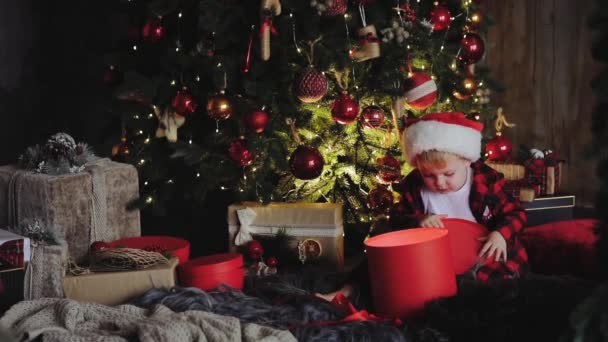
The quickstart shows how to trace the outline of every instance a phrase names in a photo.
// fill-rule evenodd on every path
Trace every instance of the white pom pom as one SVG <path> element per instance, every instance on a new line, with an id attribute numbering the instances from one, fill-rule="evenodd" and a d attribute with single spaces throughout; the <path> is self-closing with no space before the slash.
<path id="1" fill-rule="evenodd" d="M 329 7 L 333 6 L 333 0 L 326 0 L 325 3 L 326 6 Z"/>
<path id="2" fill-rule="evenodd" d="M 532 148 L 534 149 L 530 149 L 530 153 L 533 158 L 536 159 L 542 159 L 546 156 L 545 155 L 541 150 Z"/>
<path id="3" fill-rule="evenodd" d="M 398 43 L 402 43 L 404 41 L 404 37 L 401 35 L 397 35 L 396 40 Z"/>
<path id="4" fill-rule="evenodd" d="M 388 43 L 389 41 L 388 36 L 387 38 L 386 36 L 382 38 L 382 40 L 384 43 Z"/>
<path id="5" fill-rule="evenodd" d="M 391 31 L 389 31 L 387 35 L 389 40 L 395 39 L 394 38 L 394 33 Z"/>
<path id="6" fill-rule="evenodd" d="M 316 7 L 317 3 L 317 2 L 316 0 L 312 0 L 310 3 L 311 8 L 312 7 Z"/>
<path id="7" fill-rule="evenodd" d="M 392 25 L 393 29 L 397 29 L 399 26 L 399 22 L 395 21 L 392 21 Z"/>
<path id="8" fill-rule="evenodd" d="M 324 12 L 326 10 L 326 6 L 322 4 L 319 3 L 317 6 L 317 10 L 320 12 Z"/>

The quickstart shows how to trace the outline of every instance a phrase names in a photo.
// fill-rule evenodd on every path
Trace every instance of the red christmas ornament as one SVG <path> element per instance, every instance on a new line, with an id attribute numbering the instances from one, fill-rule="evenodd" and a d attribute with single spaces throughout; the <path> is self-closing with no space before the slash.
<path id="1" fill-rule="evenodd" d="M 252 164 L 254 160 L 254 154 L 248 149 L 247 144 L 245 139 L 240 139 L 231 143 L 228 151 L 231 159 L 243 167 L 248 166 Z"/>
<path id="2" fill-rule="evenodd" d="M 105 71 L 103 77 L 103 82 L 109 86 L 115 86 L 119 84 L 123 81 L 123 75 L 114 65 L 110 65 Z"/>
<path id="3" fill-rule="evenodd" d="M 393 183 L 401 177 L 401 165 L 399 161 L 395 158 L 389 155 L 385 156 L 377 159 L 376 166 L 378 170 L 377 179 L 381 182 L 387 184 Z"/>
<path id="4" fill-rule="evenodd" d="M 94 253 L 97 252 L 109 249 L 111 248 L 111 245 L 105 242 L 101 241 L 94 241 L 90 246 L 90 251 Z"/>
<path id="5" fill-rule="evenodd" d="M 458 60 L 462 63 L 466 65 L 472 64 L 476 63 L 482 58 L 485 51 L 485 45 L 483 39 L 478 34 L 474 33 L 466 33 L 461 40 L 461 50 L 458 56 Z"/>
<path id="6" fill-rule="evenodd" d="M 265 128 L 268 123 L 269 119 L 269 114 L 262 110 L 255 110 L 247 113 L 245 117 L 245 123 L 247 127 L 251 130 L 255 131 L 257 133 L 262 133 L 265 129 Z"/>
<path id="7" fill-rule="evenodd" d="M 404 94 L 407 104 L 414 109 L 418 110 L 425 109 L 432 105 L 437 98 L 437 86 L 435 82 L 429 74 L 422 72 L 415 72 L 405 80 L 404 89 Z"/>
<path id="8" fill-rule="evenodd" d="M 247 245 L 247 250 L 248 256 L 250 259 L 257 260 L 261 258 L 264 252 L 264 249 L 262 245 L 259 241 L 255 240 L 251 240 Z"/>
<path id="9" fill-rule="evenodd" d="M 316 148 L 308 146 L 299 146 L 292 154 L 289 161 L 291 171 L 296 178 L 303 180 L 310 180 L 319 177 L 321 174 L 325 163 L 322 155 Z"/>
<path id="10" fill-rule="evenodd" d="M 406 2 L 406 3 L 400 6 L 400 8 L 402 11 L 401 15 L 405 21 L 414 22 L 415 22 L 417 18 L 415 10 L 413 9 L 409 6 L 409 2 Z"/>
<path id="11" fill-rule="evenodd" d="M 368 128 L 379 128 L 383 123 L 385 118 L 385 114 L 381 107 L 375 106 L 369 106 L 364 108 L 361 114 L 361 120 L 364 126 Z"/>
<path id="12" fill-rule="evenodd" d="M 323 13 L 324 15 L 329 16 L 333 16 L 342 15 L 346 13 L 348 7 L 347 4 L 347 0 L 330 0 L 326 2 L 327 6 L 326 10 Z"/>
<path id="13" fill-rule="evenodd" d="M 198 104 L 192 96 L 187 90 L 178 90 L 172 102 L 172 106 L 177 114 L 182 115 L 180 116 L 185 116 L 194 112 L 198 108 Z"/>
<path id="14" fill-rule="evenodd" d="M 278 259 L 276 257 L 272 256 L 266 259 L 266 265 L 270 267 L 277 267 L 278 265 Z"/>
<path id="15" fill-rule="evenodd" d="M 154 18 L 146 22 L 142 29 L 142 35 L 143 39 L 150 43 L 155 43 L 164 37 L 164 29 L 159 18 Z"/>
<path id="16" fill-rule="evenodd" d="M 451 20 L 451 14 L 446 7 L 441 5 L 436 5 L 430 14 L 430 21 L 433 25 L 433 31 L 442 31 L 446 29 L 450 26 Z"/>
<path id="17" fill-rule="evenodd" d="M 346 91 L 344 91 L 339 98 L 335 100 L 333 104 L 331 109 L 332 117 L 337 123 L 343 124 L 347 124 L 351 123 L 356 120 L 359 110 L 359 106 L 357 101 L 350 97 Z"/>
<path id="18" fill-rule="evenodd" d="M 384 186 L 379 186 L 369 192 L 368 197 L 368 206 L 372 211 L 377 212 L 383 212 L 388 213 L 392 206 L 393 205 L 394 197 L 393 193 Z"/>
<path id="19" fill-rule="evenodd" d="M 512 151 L 512 142 L 508 138 L 503 135 L 496 135 L 495 137 L 489 140 L 486 144 L 486 153 L 489 159 L 493 161 L 503 161 L 507 160 L 510 155 Z"/>
<path id="20" fill-rule="evenodd" d="M 232 111 L 232 105 L 226 96 L 220 94 L 213 96 L 209 97 L 206 108 L 208 114 L 212 119 L 217 120 L 225 120 L 231 117 Z"/>
<path id="21" fill-rule="evenodd" d="M 328 82 L 324 74 L 315 69 L 314 67 L 310 66 L 302 71 L 296 79 L 294 84 L 296 96 L 303 102 L 308 103 L 313 103 L 322 99 L 327 93 Z"/>

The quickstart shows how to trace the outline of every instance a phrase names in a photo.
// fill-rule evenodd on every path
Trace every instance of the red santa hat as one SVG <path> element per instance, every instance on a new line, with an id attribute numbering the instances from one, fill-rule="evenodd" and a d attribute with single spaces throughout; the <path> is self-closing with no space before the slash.
<path id="1" fill-rule="evenodd" d="M 402 140 L 405 154 L 409 162 L 413 164 L 416 156 L 423 152 L 433 150 L 452 153 L 472 161 L 476 161 L 480 158 L 481 146 L 481 132 L 483 129 L 483 123 L 476 121 L 467 119 L 463 113 L 457 112 L 451 112 L 449 113 L 434 113 L 425 115 L 419 118 L 408 120 L 406 122 Z"/>

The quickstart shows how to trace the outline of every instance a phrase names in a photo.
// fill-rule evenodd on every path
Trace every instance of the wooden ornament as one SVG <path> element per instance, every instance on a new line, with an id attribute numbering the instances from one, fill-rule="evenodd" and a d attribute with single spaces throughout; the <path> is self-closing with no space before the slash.
<path id="1" fill-rule="evenodd" d="M 262 0 L 261 5 L 262 14 L 271 13 L 275 16 L 277 16 L 281 14 L 281 4 L 279 0 Z"/>
<path id="2" fill-rule="evenodd" d="M 185 118 L 173 112 L 168 109 L 162 111 L 157 107 L 155 105 L 154 110 L 155 114 L 159 122 L 159 126 L 156 131 L 155 136 L 159 138 L 166 137 L 168 141 L 172 142 L 176 142 L 178 139 L 177 132 L 178 128 L 182 126 L 185 122 Z"/>

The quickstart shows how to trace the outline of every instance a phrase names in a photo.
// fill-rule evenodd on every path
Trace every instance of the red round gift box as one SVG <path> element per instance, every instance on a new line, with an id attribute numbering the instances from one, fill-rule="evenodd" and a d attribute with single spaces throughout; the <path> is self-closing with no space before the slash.
<path id="1" fill-rule="evenodd" d="M 244 276 L 245 270 L 243 264 L 243 256 L 238 253 L 225 253 L 201 257 L 192 260 L 178 267 L 178 271 L 179 285 L 187 287 L 196 287 L 206 291 L 212 290 L 222 284 L 224 284 L 236 289 L 243 289 L 244 283 Z"/>
<path id="2" fill-rule="evenodd" d="M 190 252 L 190 243 L 186 240 L 169 236 L 141 236 L 139 237 L 130 237 L 117 240 L 110 243 L 110 246 L 114 248 L 119 246 L 123 247 L 140 249 L 144 249 L 156 246 L 160 246 L 162 249 L 166 249 L 173 256 L 178 258 L 179 264 L 183 264 L 189 260 Z"/>
<path id="3" fill-rule="evenodd" d="M 434 228 L 414 228 L 382 234 L 365 241 L 373 305 L 376 313 L 390 317 L 410 318 L 421 312 L 427 302 L 436 298 L 454 296 L 457 292 L 456 277 L 452 261 L 451 248 L 447 230 Z"/>
<path id="4" fill-rule="evenodd" d="M 483 244 L 479 239 L 486 236 L 490 233 L 484 226 L 478 223 L 456 218 L 444 218 L 442 221 L 446 230 L 448 231 L 448 237 L 450 242 L 455 273 L 459 275 L 463 274 L 470 270 L 476 263 L 480 261 L 478 254 Z"/>

